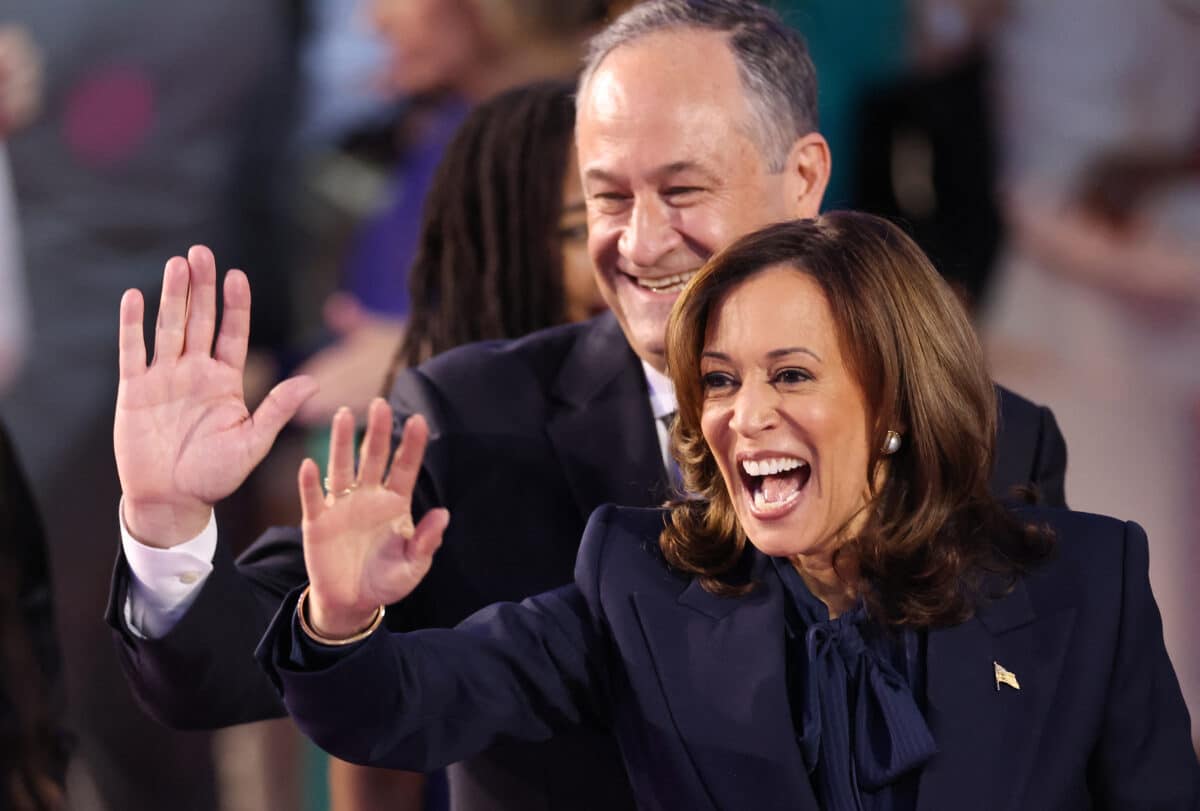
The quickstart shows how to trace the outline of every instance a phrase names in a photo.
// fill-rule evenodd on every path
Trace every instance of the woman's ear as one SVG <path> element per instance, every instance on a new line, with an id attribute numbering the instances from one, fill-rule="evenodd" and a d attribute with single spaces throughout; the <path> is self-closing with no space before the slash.
<path id="1" fill-rule="evenodd" d="M 798 218 L 810 218 L 818 215 L 831 172 L 831 154 L 828 144 L 822 135 L 814 131 L 802 136 L 795 141 L 790 149 L 784 170 L 787 175 L 787 194 L 794 208 L 794 216 Z"/>

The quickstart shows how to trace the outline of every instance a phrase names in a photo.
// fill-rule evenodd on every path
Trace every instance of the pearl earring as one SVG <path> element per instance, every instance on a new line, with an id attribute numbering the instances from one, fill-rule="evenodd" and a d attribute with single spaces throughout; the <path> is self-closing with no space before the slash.
<path id="1" fill-rule="evenodd" d="M 902 442 L 900 434 L 888 429 L 882 451 L 883 455 L 891 455 L 895 453 L 900 449 Z"/>

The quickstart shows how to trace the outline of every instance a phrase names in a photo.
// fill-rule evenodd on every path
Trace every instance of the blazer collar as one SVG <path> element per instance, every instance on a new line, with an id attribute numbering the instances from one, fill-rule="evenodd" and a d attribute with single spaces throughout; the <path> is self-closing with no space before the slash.
<path id="1" fill-rule="evenodd" d="M 817 811 L 818 807 L 796 742 L 786 682 L 783 589 L 765 557 L 753 552 L 752 573 L 759 586 L 743 597 L 718 597 L 704 590 L 694 578 L 676 599 L 659 592 L 633 594 L 634 606 L 661 684 L 671 686 L 663 691 L 672 721 L 715 808 L 782 808 Z"/>
<path id="2" fill-rule="evenodd" d="M 1024 581 L 1019 581 L 1008 595 L 981 606 L 973 618 L 959 626 L 929 631 L 926 667 L 926 718 L 940 752 L 922 772 L 918 792 L 918 806 L 921 811 L 960 807 L 968 796 L 973 807 L 991 811 L 1022 808 L 1022 799 L 1061 672 L 1074 619 L 1073 609 L 1038 616 Z M 997 665 L 1012 674 L 1020 689 L 997 680 Z"/>
<path id="3" fill-rule="evenodd" d="M 667 498 L 667 481 L 641 363 L 629 345 L 612 313 L 595 318 L 581 328 L 581 334 L 567 353 L 551 390 L 557 403 L 548 420 L 546 430 L 583 518 L 600 504 L 613 503 L 635 506 L 654 506 Z"/>
<path id="4" fill-rule="evenodd" d="M 817 808 L 795 741 L 785 674 L 783 588 L 765 556 L 751 551 L 750 573 L 759 588 L 742 598 L 718 597 L 704 590 L 694 578 L 674 600 L 659 594 L 634 594 L 635 607 L 662 683 L 673 685 L 664 693 L 676 726 L 717 808 L 744 805 L 746 784 L 757 786 L 756 797 L 792 797 L 792 808 Z M 939 752 L 924 769 L 919 781 L 918 808 L 923 811 L 970 806 L 991 811 L 1019 809 L 1061 672 L 1074 619 L 1073 609 L 1039 616 L 1024 582 L 1019 581 L 1007 595 L 980 606 L 974 617 L 961 625 L 929 631 L 926 665 L 925 713 Z M 1020 690 L 996 682 L 997 663 L 1015 676 Z"/>

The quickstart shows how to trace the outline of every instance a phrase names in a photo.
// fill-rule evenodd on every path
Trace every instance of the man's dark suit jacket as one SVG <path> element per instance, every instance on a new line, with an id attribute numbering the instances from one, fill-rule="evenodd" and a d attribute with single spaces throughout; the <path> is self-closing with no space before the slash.
<path id="1" fill-rule="evenodd" d="M 438 505 L 451 509 L 450 527 L 429 576 L 409 598 L 387 610 L 388 627 L 396 630 L 452 626 L 486 604 L 524 598 L 569 582 L 586 517 L 601 503 L 656 506 L 669 495 L 642 367 L 612 315 L 607 314 L 588 322 L 542 331 L 514 341 L 473 345 L 450 351 L 401 376 L 390 397 L 399 423 L 409 414 L 421 413 L 429 420 L 431 436 L 415 498 L 416 513 Z M 235 563 L 219 544 L 213 572 L 181 622 L 162 640 L 139 640 L 125 628 L 122 618 L 128 579 L 127 565 L 118 559 L 107 616 L 133 689 L 147 710 L 171 726 L 209 728 L 283 714 L 277 694 L 252 661 L 252 652 L 285 593 L 306 579 L 297 529 L 270 530 Z M 456 808 L 535 808 L 609 809 L 633 807 L 613 739 L 582 729 L 557 736 L 551 744 L 504 744 L 449 771 Z M 1000 389 L 1002 427 L 992 489 L 1005 494 L 1018 485 L 1036 484 L 1050 504 L 1062 504 L 1066 447 L 1050 412 Z"/>
<path id="2" fill-rule="evenodd" d="M 545 740 L 565 724 L 592 723 L 613 729 L 641 809 L 818 809 L 799 747 L 789 700 L 785 647 L 785 589 L 769 559 L 750 547 L 745 563 L 758 587 L 743 597 L 714 597 L 695 579 L 667 567 L 657 543 L 665 511 L 607 506 L 595 512 L 582 541 L 573 584 L 526 600 L 487 607 L 457 627 L 402 634 L 377 633 L 351 649 L 320 648 L 305 639 L 295 620 L 296 591 L 289 595 L 258 652 L 299 726 L 322 747 L 354 762 L 421 770 L 456 761 L 504 739 Z M 1191 746 L 1188 714 L 1163 642 L 1159 615 L 1149 587 L 1147 538 L 1139 526 L 1100 516 L 1036 507 L 1020 517 L 1056 530 L 1057 554 L 962 625 L 927 631 L 925 716 L 938 750 L 919 775 L 918 808 L 931 811 L 950 809 L 1151 809 L 1193 811 L 1200 800 L 1200 767 Z M 996 662 L 1016 676 L 1018 689 L 996 681 Z"/>

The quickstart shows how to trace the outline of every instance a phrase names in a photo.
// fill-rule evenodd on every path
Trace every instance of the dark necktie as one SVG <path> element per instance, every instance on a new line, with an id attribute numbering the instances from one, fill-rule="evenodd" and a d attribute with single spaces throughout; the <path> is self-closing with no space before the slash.
<path id="1" fill-rule="evenodd" d="M 670 434 L 672 425 L 677 413 L 673 411 L 657 418 L 664 427 L 668 436 L 667 447 L 667 452 L 664 463 L 668 478 L 668 483 L 674 495 L 682 495 L 684 491 L 681 471 L 676 460 L 671 453 Z"/>

